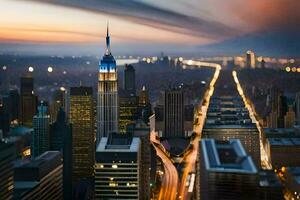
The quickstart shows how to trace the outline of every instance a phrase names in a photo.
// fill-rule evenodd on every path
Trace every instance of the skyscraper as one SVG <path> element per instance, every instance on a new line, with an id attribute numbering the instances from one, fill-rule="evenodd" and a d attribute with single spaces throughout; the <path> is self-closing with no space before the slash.
<path id="1" fill-rule="evenodd" d="M 288 106 L 288 110 L 285 115 L 284 118 L 284 128 L 290 128 L 294 126 L 295 124 L 295 113 L 292 106 Z"/>
<path id="2" fill-rule="evenodd" d="M 21 124 L 29 126 L 32 126 L 32 119 L 36 112 L 37 102 L 37 98 L 34 94 L 34 81 L 31 75 L 27 75 L 23 77 L 21 77 L 21 95 L 20 101 L 21 106 L 20 115 L 20 120 Z"/>
<path id="3" fill-rule="evenodd" d="M 269 94 L 270 96 L 271 112 L 268 119 L 268 127 L 273 128 L 283 128 L 284 126 L 284 117 L 286 113 L 288 108 L 287 103 L 287 98 L 284 96 L 282 91 L 275 87 L 271 87 L 270 90 Z"/>
<path id="4" fill-rule="evenodd" d="M 163 94 L 164 100 L 164 127 L 163 136 L 166 137 L 179 137 L 184 136 L 184 98 L 183 91 L 179 88 L 175 88 L 168 90 L 164 91 L 164 96 Z"/>
<path id="5" fill-rule="evenodd" d="M 108 27 L 107 26 L 106 47 L 105 53 L 100 63 L 99 67 L 98 82 L 97 108 L 97 135 L 96 140 L 97 138 L 97 143 L 99 142 L 101 137 L 107 136 L 111 132 L 118 132 L 118 83 L 116 62 L 114 58 L 111 53 L 110 44 L 110 39 Z"/>
<path id="6" fill-rule="evenodd" d="M 296 120 L 296 124 L 299 125 L 300 125 L 300 93 L 299 91 L 296 95 L 295 100 L 295 108 Z"/>
<path id="7" fill-rule="evenodd" d="M 47 108 L 42 102 L 40 106 L 38 106 L 38 114 L 33 117 L 33 127 L 34 129 L 32 139 L 32 146 L 31 144 L 33 158 L 34 157 L 36 157 L 49 150 L 49 146 L 50 138 L 49 129 L 50 117 L 47 113 Z"/>
<path id="8" fill-rule="evenodd" d="M 144 188 L 141 185 L 141 175 L 142 177 L 141 168 L 141 142 L 139 138 L 123 134 L 112 133 L 107 137 L 102 137 L 100 142 L 97 147 L 96 153 L 95 174 L 95 199 L 142 199 L 142 192 Z"/>
<path id="9" fill-rule="evenodd" d="M 72 125 L 68 123 L 67 118 L 63 109 L 64 108 L 60 108 L 57 115 L 56 120 L 57 121 L 50 125 L 50 150 L 53 151 L 58 151 L 62 152 L 63 156 L 63 183 L 64 199 L 72 199 Z"/>
<path id="10" fill-rule="evenodd" d="M 19 105 L 20 97 L 18 91 L 19 90 L 10 90 L 9 94 L 10 102 L 10 106 L 11 106 L 10 110 L 11 114 L 11 120 L 18 120 L 19 116 Z"/>
<path id="11" fill-rule="evenodd" d="M 15 152 L 14 145 L 9 143 L 6 143 L 0 140 L 0 199 L 11 200 L 13 199 L 14 182 L 13 169 L 13 164 L 15 157 Z"/>
<path id="12" fill-rule="evenodd" d="M 133 95 L 130 95 L 128 92 L 124 91 L 124 94 L 119 94 L 119 129 L 120 133 L 125 133 L 127 125 L 134 123 L 138 116 L 138 100 L 137 96 Z"/>
<path id="13" fill-rule="evenodd" d="M 136 91 L 135 74 L 135 70 L 133 66 L 131 65 L 127 65 L 126 63 L 124 73 L 124 89 L 130 93 L 131 94 L 136 95 Z"/>
<path id="14" fill-rule="evenodd" d="M 72 123 L 72 152 L 73 162 L 72 160 L 73 167 L 73 171 L 72 176 L 73 182 L 79 181 L 93 177 L 94 173 L 95 140 L 94 125 L 94 120 L 93 95 L 92 87 L 84 87 L 74 87 L 70 88 L 70 111 L 69 115 L 70 123 Z"/>
<path id="15" fill-rule="evenodd" d="M 66 109 L 66 91 L 64 87 L 61 87 L 61 88 L 55 91 L 53 97 L 52 96 L 52 101 L 49 107 L 50 114 L 51 120 L 51 122 L 53 122 L 55 121 L 60 108 Z"/>
<path id="16" fill-rule="evenodd" d="M 249 68 L 255 68 L 256 66 L 256 60 L 254 52 L 253 52 L 249 50 L 248 52 L 247 50 L 246 57 L 246 67 Z"/>
<path id="17" fill-rule="evenodd" d="M 139 94 L 138 112 L 138 114 L 139 118 L 143 120 L 146 124 L 149 122 L 149 118 L 152 114 L 152 109 L 149 97 L 148 91 L 147 91 L 145 86 L 143 86 L 142 89 Z"/>

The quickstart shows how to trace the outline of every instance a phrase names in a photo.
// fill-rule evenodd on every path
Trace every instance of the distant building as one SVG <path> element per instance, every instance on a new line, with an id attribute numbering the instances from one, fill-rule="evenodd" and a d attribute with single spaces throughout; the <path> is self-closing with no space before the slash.
<path id="1" fill-rule="evenodd" d="M 73 183 L 84 179 L 88 179 L 94 177 L 94 168 L 95 146 L 95 142 L 94 119 L 94 111 L 93 92 L 92 87 L 84 87 L 70 87 L 70 111 L 69 115 L 70 123 L 72 123 L 72 157 L 73 159 L 72 164 L 73 166 L 72 175 Z"/>
<path id="2" fill-rule="evenodd" d="M 299 91 L 296 95 L 295 102 L 295 108 L 296 120 L 296 124 L 299 125 L 300 125 L 300 93 Z"/>
<path id="3" fill-rule="evenodd" d="M 34 91 L 34 81 L 32 77 L 28 75 L 28 76 L 21 77 L 21 83 L 20 102 L 20 120 L 21 124 L 28 126 L 32 126 L 32 120 L 34 115 L 35 115 L 37 108 L 37 96 L 35 96 Z"/>
<path id="4" fill-rule="evenodd" d="M 295 118 L 295 113 L 292 106 L 290 106 L 289 105 L 288 110 L 285 115 L 284 118 L 284 127 L 286 128 L 290 128 L 294 126 L 295 124 L 296 116 Z"/>
<path id="5" fill-rule="evenodd" d="M 42 103 L 38 108 L 38 114 L 33 117 L 33 129 L 34 129 L 32 137 L 32 143 L 31 148 L 33 158 L 34 157 L 36 157 L 49 150 L 50 140 L 49 126 L 50 122 L 50 117 L 47 113 L 47 107 Z"/>
<path id="6" fill-rule="evenodd" d="M 139 94 L 138 111 L 138 117 L 143 120 L 147 125 L 149 121 L 149 118 L 152 114 L 152 108 L 149 97 L 148 91 L 147 91 L 145 86 L 143 86 L 142 89 Z"/>
<path id="7" fill-rule="evenodd" d="M 22 200 L 43 199 L 59 200 L 63 199 L 63 169 L 62 158 L 60 152 L 54 151 L 47 151 L 38 157 L 32 160 L 21 160 L 16 162 L 14 172 L 14 199 Z"/>
<path id="8" fill-rule="evenodd" d="M 119 134 L 113 133 L 106 137 L 102 137 L 96 151 L 95 176 L 95 199 L 142 199 L 144 189 L 141 183 L 141 142 L 139 138 L 135 137 L 131 137 L 125 134 Z"/>
<path id="9" fill-rule="evenodd" d="M 118 124 L 118 115 L 119 117 L 118 110 L 119 106 L 118 99 L 118 82 L 116 61 L 111 53 L 110 44 L 110 39 L 108 27 L 107 26 L 106 44 L 106 48 L 105 53 L 102 59 L 99 64 L 98 84 L 97 105 L 97 132 L 96 143 L 99 144 L 101 137 L 107 137 L 110 132 L 118 132 L 119 125 Z"/>
<path id="10" fill-rule="evenodd" d="M 15 157 L 15 152 L 14 145 L 10 143 L 6 143 L 0 140 L 0 195 L 1 199 L 6 200 L 12 200 L 13 198 L 14 183 L 13 164 Z"/>
<path id="11" fill-rule="evenodd" d="M 0 140 L 1 138 L 1 137 L 5 137 L 9 135 L 8 134 L 10 127 L 10 119 L 9 104 L 6 104 L 10 102 L 9 101 L 8 96 L 4 96 L 1 98 L 0 96 L 0 129 L 1 133 L 0 134 Z"/>
<path id="12" fill-rule="evenodd" d="M 19 118 L 20 99 L 20 96 L 18 90 L 10 90 L 9 92 L 10 104 L 11 120 L 18 120 Z"/>
<path id="13" fill-rule="evenodd" d="M 271 112 L 268 118 L 267 126 L 270 128 L 284 128 L 284 117 L 286 113 L 288 108 L 287 103 L 287 99 L 279 89 L 275 87 L 272 87 L 269 92 L 270 98 Z"/>
<path id="14" fill-rule="evenodd" d="M 246 151 L 252 158 L 256 166 L 260 169 L 260 151 L 259 134 L 258 130 L 256 126 L 251 120 L 249 116 L 249 111 L 245 107 L 243 102 L 240 97 L 232 96 L 224 96 L 222 97 L 211 97 L 210 104 L 207 113 L 207 117 L 205 123 L 202 134 L 202 138 L 212 138 L 218 140 L 222 140 L 239 139 Z"/>
<path id="15" fill-rule="evenodd" d="M 197 184 L 198 190 L 197 194 L 200 194 L 200 200 L 212 200 L 216 199 L 231 200 L 246 199 L 248 200 L 257 199 L 257 185 L 258 181 L 257 170 L 251 158 L 251 156 L 247 155 L 239 140 L 234 139 L 227 141 L 217 141 L 213 139 L 202 139 L 200 149 L 200 161 L 198 167 L 198 172 L 200 172 L 197 178 L 200 179 L 200 184 Z"/>
<path id="16" fill-rule="evenodd" d="M 0 69 L 0 94 L 3 93 L 7 93 L 9 90 L 10 81 L 9 80 L 9 74 L 8 67 L 6 66 L 2 66 Z"/>
<path id="17" fill-rule="evenodd" d="M 263 57 L 260 63 L 260 68 L 264 69 L 265 67 L 266 69 L 265 62 L 264 58 Z"/>
<path id="18" fill-rule="evenodd" d="M 136 89 L 135 74 L 135 70 L 133 66 L 131 65 L 127 65 L 126 63 L 124 73 L 124 89 L 131 94 L 135 96 L 136 94 Z"/>
<path id="19" fill-rule="evenodd" d="M 57 114 L 56 121 L 52 124 L 50 126 L 50 150 L 53 151 L 59 151 L 62 153 L 63 157 L 63 183 L 64 199 L 72 199 L 72 125 L 68 123 L 66 115 L 63 109 L 64 108 L 60 108 Z"/>
<path id="20" fill-rule="evenodd" d="M 51 122 L 54 122 L 56 120 L 57 114 L 60 108 L 63 108 L 65 112 L 66 110 L 66 89 L 63 87 L 61 87 L 61 88 L 55 91 L 53 96 L 52 98 L 52 102 L 49 107 L 50 112 Z"/>
<path id="21" fill-rule="evenodd" d="M 256 66 L 256 60 L 254 52 L 249 50 L 248 52 L 247 50 L 246 57 L 246 67 L 249 68 L 255 68 Z"/>

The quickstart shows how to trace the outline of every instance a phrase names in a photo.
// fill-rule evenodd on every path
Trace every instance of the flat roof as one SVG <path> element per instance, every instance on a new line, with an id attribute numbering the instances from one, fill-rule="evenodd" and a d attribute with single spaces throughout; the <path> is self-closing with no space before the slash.
<path id="1" fill-rule="evenodd" d="M 137 137 L 133 137 L 130 144 L 109 144 L 108 142 L 108 138 L 106 137 L 102 137 L 97 147 L 96 152 L 137 152 L 139 151 L 140 143 L 140 139 Z"/>
<path id="2" fill-rule="evenodd" d="M 212 139 L 202 139 L 201 142 L 202 155 L 204 159 L 205 165 L 207 171 L 215 172 L 230 173 L 235 173 L 256 174 L 257 170 L 255 166 L 251 157 L 247 155 L 239 139 L 232 139 L 228 141 L 219 141 Z"/>
<path id="3" fill-rule="evenodd" d="M 296 146 L 300 145 L 300 138 L 267 138 L 268 142 L 269 140 L 270 145 L 272 145 L 277 146 L 275 145 L 282 146 L 291 146 L 298 145 Z"/>

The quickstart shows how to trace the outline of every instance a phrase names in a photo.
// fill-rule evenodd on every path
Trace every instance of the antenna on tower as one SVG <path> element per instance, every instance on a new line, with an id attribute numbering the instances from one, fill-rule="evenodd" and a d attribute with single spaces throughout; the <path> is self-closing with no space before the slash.
<path id="1" fill-rule="evenodd" d="M 109 21 L 107 21 L 107 28 L 106 43 L 106 48 L 105 55 L 110 55 L 111 54 L 110 47 L 110 41 L 109 26 Z"/>

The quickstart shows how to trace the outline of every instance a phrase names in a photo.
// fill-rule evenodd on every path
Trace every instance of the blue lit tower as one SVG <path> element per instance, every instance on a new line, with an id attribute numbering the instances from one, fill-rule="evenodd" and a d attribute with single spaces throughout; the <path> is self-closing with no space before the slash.
<path id="1" fill-rule="evenodd" d="M 117 71 L 116 62 L 114 58 L 111 53 L 110 46 L 110 39 L 108 26 L 107 25 L 106 48 L 105 53 L 102 59 L 99 64 L 98 86 L 97 107 L 97 143 L 100 141 L 101 137 L 107 137 L 110 132 L 118 132 L 118 88 Z"/>

